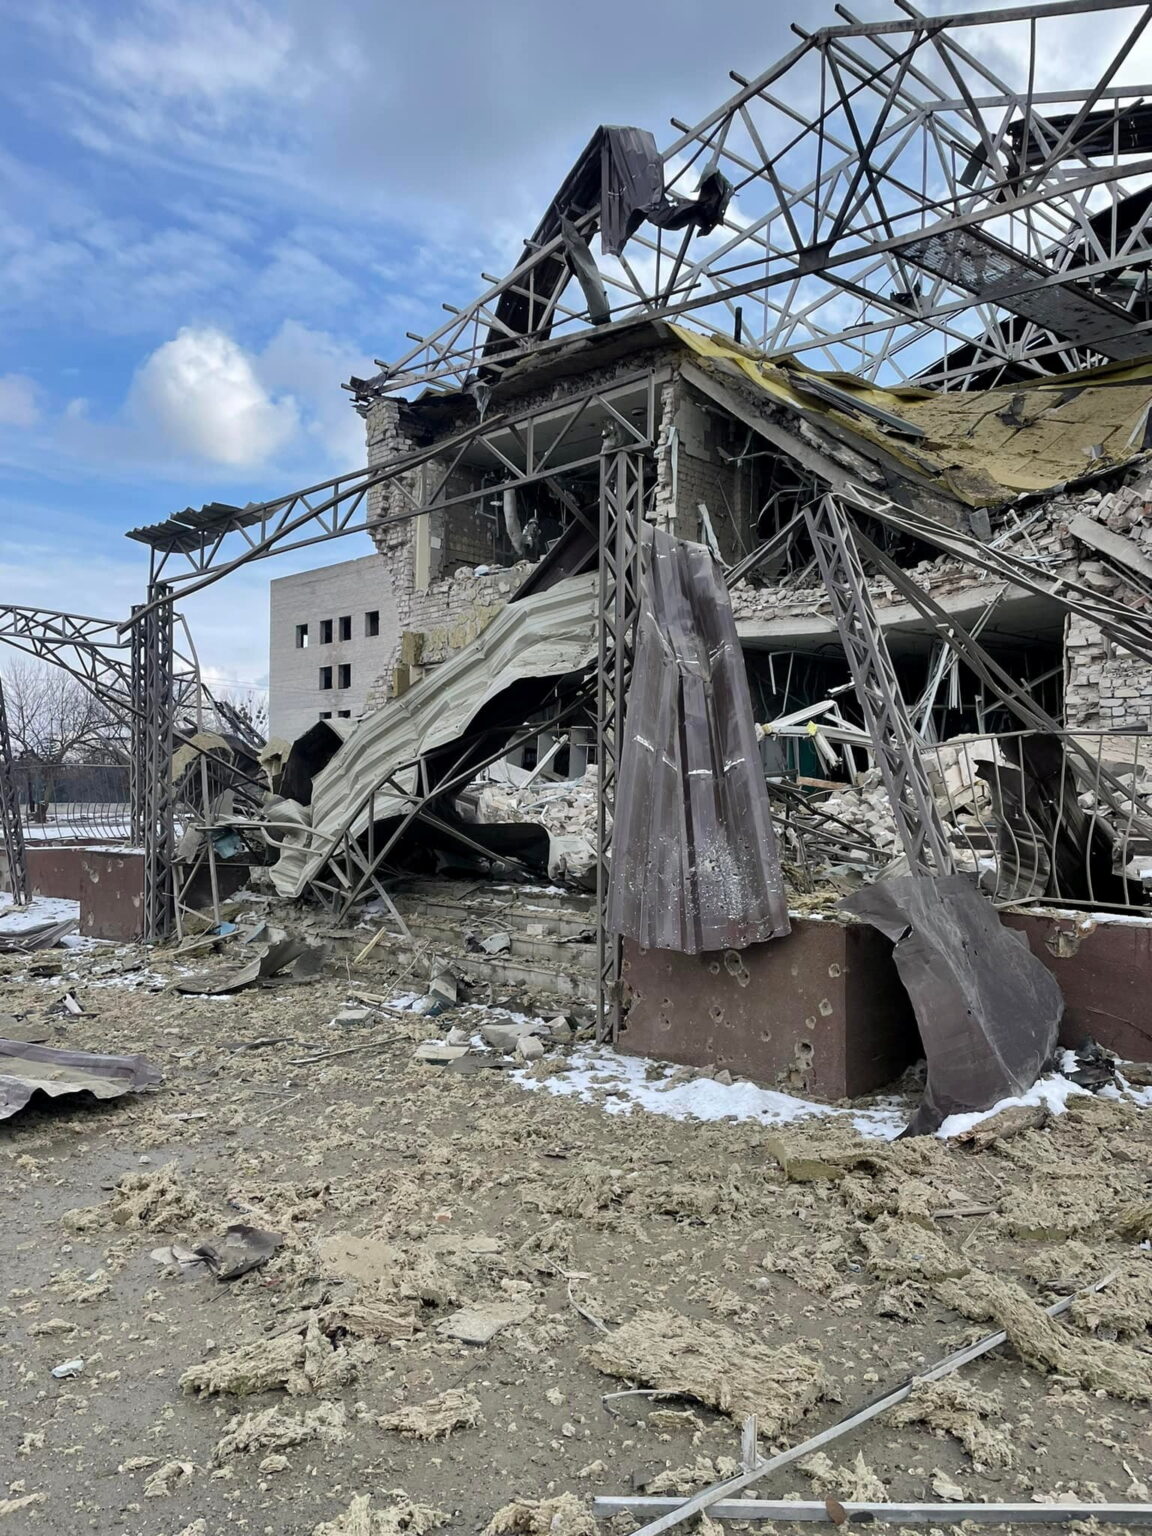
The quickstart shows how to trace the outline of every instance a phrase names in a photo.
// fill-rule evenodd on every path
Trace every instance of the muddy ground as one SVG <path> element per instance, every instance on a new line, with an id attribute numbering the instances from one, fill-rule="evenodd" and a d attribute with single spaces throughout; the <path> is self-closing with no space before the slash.
<path id="1" fill-rule="evenodd" d="M 966 1369 L 953 1393 L 914 1399 L 915 1422 L 881 1418 L 832 1448 L 828 1461 L 786 1471 L 758 1490 L 763 1496 L 1028 1501 L 1149 1499 L 1152 1285 L 1151 1111 L 1093 1098 L 1074 1100 L 1067 1116 L 977 1148 L 932 1142 L 863 1143 L 841 1122 L 778 1134 L 758 1123 L 686 1123 L 524 1089 L 503 1072 L 460 1073 L 413 1061 L 414 1044 L 453 1025 L 380 1010 L 364 1025 L 330 1023 L 350 995 L 347 973 L 214 999 L 176 995 L 170 957 L 101 948 L 0 960 L 0 1010 L 49 1027 L 49 1044 L 146 1055 L 165 1075 L 160 1091 L 103 1103 L 65 1098 L 0 1125 L 0 1532 L 129 1532 L 136 1536 L 481 1531 L 514 1499 L 554 1501 L 502 1516 L 493 1530 L 594 1531 L 581 1507 L 595 1493 L 686 1491 L 734 1470 L 744 1413 L 759 1411 L 766 1450 L 805 1437 L 1010 1316 L 1011 1347 Z M 220 1234 L 233 1222 L 280 1233 L 285 1244 L 267 1265 L 229 1283 L 182 1273 L 162 1252 Z M 1049 1337 L 1019 1316 L 1114 1268 L 1123 1278 Z M 496 1306 L 504 1327 L 485 1345 L 452 1337 L 457 1312 Z M 384 997 L 394 977 L 366 964 L 354 984 Z M 49 1012 L 72 984 L 85 1016 Z M 678 1386 L 696 1397 L 604 1394 Z M 57 1380 L 52 1368 L 77 1358 L 80 1374 Z M 563 1070 L 555 1051 L 535 1071 Z"/>

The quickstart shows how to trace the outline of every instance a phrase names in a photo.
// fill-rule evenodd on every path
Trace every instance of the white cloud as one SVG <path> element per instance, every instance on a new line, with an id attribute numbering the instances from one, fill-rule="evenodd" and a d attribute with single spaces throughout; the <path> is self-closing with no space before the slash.
<path id="1" fill-rule="evenodd" d="M 37 399 L 37 390 L 33 381 L 26 376 L 14 373 L 0 375 L 0 425 L 20 427 L 30 427 L 37 423 L 40 414 Z"/>
<path id="2" fill-rule="evenodd" d="M 250 355 L 223 331 L 213 327 L 186 327 L 150 355 L 135 374 L 128 403 L 129 414 L 142 431 L 159 435 L 161 447 L 167 446 L 180 455 L 238 468 L 252 468 L 264 463 L 286 447 L 301 425 L 297 403 L 291 395 L 272 396 L 262 383 Z"/>

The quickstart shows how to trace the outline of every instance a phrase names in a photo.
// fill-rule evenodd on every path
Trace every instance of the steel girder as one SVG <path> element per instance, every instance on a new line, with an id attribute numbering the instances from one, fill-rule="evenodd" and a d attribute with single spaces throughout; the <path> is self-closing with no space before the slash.
<path id="1" fill-rule="evenodd" d="M 911 871 L 915 874 L 944 874 L 953 872 L 953 856 L 920 755 L 918 741 L 896 678 L 881 625 L 877 619 L 850 524 L 836 498 L 828 494 L 807 509 L 805 515 L 817 562 L 831 603 L 859 703 Z"/>
<path id="2" fill-rule="evenodd" d="M 724 222 L 708 237 L 673 234 L 643 223 L 621 255 L 599 261 L 614 322 L 634 316 L 685 316 L 712 330 L 734 330 L 757 349 L 887 382 L 925 377 L 947 387 L 994 379 L 1008 366 L 1033 372 L 1059 371 L 1152 346 L 1144 285 L 1150 249 L 1149 207 L 1141 198 L 1152 169 L 1152 133 L 1146 142 L 1138 115 L 1151 87 L 1120 80 L 1152 16 L 1144 0 L 1083 0 L 929 18 L 900 0 L 894 20 L 864 24 L 839 7 L 844 24 L 800 35 L 797 47 L 753 80 L 733 73 L 739 91 L 694 126 L 672 121 L 679 133 L 662 153 L 668 192 L 690 192 L 703 174 L 719 168 L 736 186 Z M 498 342 L 501 365 L 592 322 L 576 277 L 545 305 L 537 288 L 565 250 L 559 237 L 527 249 L 515 269 L 368 382 L 354 385 L 364 399 L 427 382 L 460 387 L 485 365 L 485 349 Z M 1045 78 L 1051 59 L 1099 54 L 1102 37 L 1111 51 L 1105 66 L 1073 87 Z M 520 295 L 543 323 L 533 334 L 510 334 L 496 312 L 505 295 Z M 598 209 L 581 220 L 586 239 L 598 228 Z"/>

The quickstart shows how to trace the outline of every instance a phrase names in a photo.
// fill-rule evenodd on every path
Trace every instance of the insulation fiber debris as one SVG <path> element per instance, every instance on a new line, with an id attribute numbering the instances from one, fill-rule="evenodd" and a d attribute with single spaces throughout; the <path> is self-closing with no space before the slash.
<path id="1" fill-rule="evenodd" d="M 957 1379 L 921 1383 L 904 1402 L 889 1411 L 887 1422 L 895 1426 L 923 1424 L 930 1429 L 950 1435 L 960 1442 L 974 1463 L 986 1468 L 1008 1468 L 1014 1463 L 1014 1453 L 1010 1435 L 1004 1428 L 988 1421 L 1001 1419 L 1001 1403 L 998 1397 Z"/>
<path id="2" fill-rule="evenodd" d="M 383 1496 L 394 1501 L 388 1508 L 372 1510 L 372 1495 L 356 1495 L 345 1512 L 314 1527 L 312 1536 L 400 1536 L 404 1533 L 422 1536 L 447 1524 L 451 1516 L 430 1506 L 415 1504 L 399 1489 Z"/>
<path id="3" fill-rule="evenodd" d="M 977 1322 L 992 1321 L 1007 1334 L 1010 1344 L 1028 1365 L 1074 1380 L 1086 1390 L 1101 1390 L 1118 1399 L 1137 1402 L 1152 1400 L 1152 1358 L 1119 1344 L 1075 1335 L 1046 1315 L 1018 1284 L 979 1270 L 971 1270 L 959 1280 L 946 1280 L 934 1288 L 939 1301 Z"/>
<path id="4" fill-rule="evenodd" d="M 483 1536 L 597 1536 L 598 1526 L 583 1502 L 573 1494 L 565 1492 L 555 1498 L 542 1501 L 518 1499 L 500 1508 L 484 1529 Z"/>
<path id="5" fill-rule="evenodd" d="M 1091 1333 L 1113 1334 L 1121 1338 L 1141 1338 L 1152 1325 L 1152 1257 L 1141 1257 L 1134 1260 L 1126 1273 L 1119 1274 L 1103 1291 L 1086 1293 L 1075 1297 L 1067 1314 L 1073 1323 Z"/>
<path id="6" fill-rule="evenodd" d="M 641 1383 L 657 1390 L 691 1397 L 740 1421 L 749 1414 L 757 1414 L 762 1434 L 771 1439 L 796 1423 L 822 1397 L 826 1383 L 823 1370 L 813 1359 L 788 1345 L 774 1350 L 751 1342 L 747 1335 L 709 1321 L 691 1320 L 671 1311 L 653 1310 L 639 1313 L 632 1320 L 588 1350 L 587 1358 L 606 1374 Z"/>
<path id="7" fill-rule="evenodd" d="M 814 1491 L 820 1495 L 833 1495 L 850 1502 L 888 1502 L 888 1491 L 882 1480 L 865 1461 L 862 1453 L 858 1453 L 853 1462 L 844 1466 L 835 1466 L 825 1452 L 818 1452 L 797 1465 L 799 1470 L 812 1480 Z"/>
<path id="8" fill-rule="evenodd" d="M 239 1454 L 277 1452 L 316 1440 L 329 1444 L 342 1440 L 346 1434 L 346 1412 L 342 1403 L 322 1403 L 300 1414 L 286 1414 L 277 1405 L 258 1412 L 236 1415 L 229 1422 L 213 1453 L 213 1459 L 218 1465 L 230 1456 Z"/>
<path id="9" fill-rule="evenodd" d="M 965 1274 L 969 1266 L 938 1233 L 916 1222 L 881 1214 L 872 1226 L 861 1230 L 861 1240 L 868 1255 L 868 1267 L 878 1278 L 897 1282 L 908 1280 L 939 1281 Z"/>
<path id="10" fill-rule="evenodd" d="M 309 1395 L 339 1388 L 353 1382 L 364 1357 L 362 1350 L 341 1345 L 334 1347 L 312 1316 L 303 1329 L 237 1347 L 183 1373 L 178 1383 L 185 1392 L 201 1396 L 226 1394 L 240 1396 L 280 1389 L 291 1395 Z"/>
<path id="11" fill-rule="evenodd" d="M 1108 1178 L 1094 1177 L 1091 1167 L 1083 1167 L 1075 1176 L 1060 1178 L 1040 1177 L 1008 1194 L 1002 1204 L 1000 1213 L 1013 1236 L 1028 1240 L 1051 1242 L 1066 1239 L 1098 1229 L 1115 1204 L 1115 1197 Z"/>
<path id="12" fill-rule="evenodd" d="M 665 1470 L 644 1484 L 644 1493 L 654 1496 L 670 1494 L 689 1494 L 695 1490 L 732 1477 L 740 1470 L 740 1463 L 733 1458 L 720 1456 L 714 1460 L 707 1456 L 698 1456 L 693 1464 Z"/>
<path id="13" fill-rule="evenodd" d="M 481 1421 L 480 1402 L 471 1394 L 462 1390 L 453 1389 L 441 1393 L 422 1404 L 409 1405 L 378 1418 L 376 1422 L 381 1429 L 390 1430 L 422 1440 L 431 1441 L 449 1436 L 455 1429 L 473 1427 Z"/>
<path id="14" fill-rule="evenodd" d="M 110 1225 L 159 1232 L 180 1232 L 210 1225 L 217 1219 L 197 1191 L 182 1177 L 177 1163 L 173 1161 L 154 1171 L 127 1174 L 121 1178 L 111 1198 L 102 1205 L 70 1211 L 63 1218 L 76 1231 L 91 1231 Z"/>

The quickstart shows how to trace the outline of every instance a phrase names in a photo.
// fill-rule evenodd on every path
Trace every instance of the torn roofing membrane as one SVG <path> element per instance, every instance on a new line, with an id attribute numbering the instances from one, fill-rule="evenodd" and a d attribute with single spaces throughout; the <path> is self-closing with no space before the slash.
<path id="1" fill-rule="evenodd" d="M 51 1097 L 88 1091 L 98 1098 L 111 1098 L 157 1085 L 163 1076 L 141 1056 L 109 1056 L 0 1039 L 0 1121 L 22 1110 L 37 1091 Z"/>
<path id="2" fill-rule="evenodd" d="M 1119 465 L 1142 451 L 1152 391 L 1152 358 L 1045 378 L 1030 383 L 977 391 L 942 392 L 914 387 L 884 388 L 849 374 L 813 372 L 793 358 L 765 359 L 719 335 L 705 336 L 679 325 L 668 327 L 682 344 L 722 377 L 734 371 L 772 403 L 848 435 L 859 452 L 877 449 L 922 479 L 936 482 L 941 491 L 970 506 L 996 505 L 1021 493 L 1045 490 L 1084 474 L 1099 457 Z"/>

